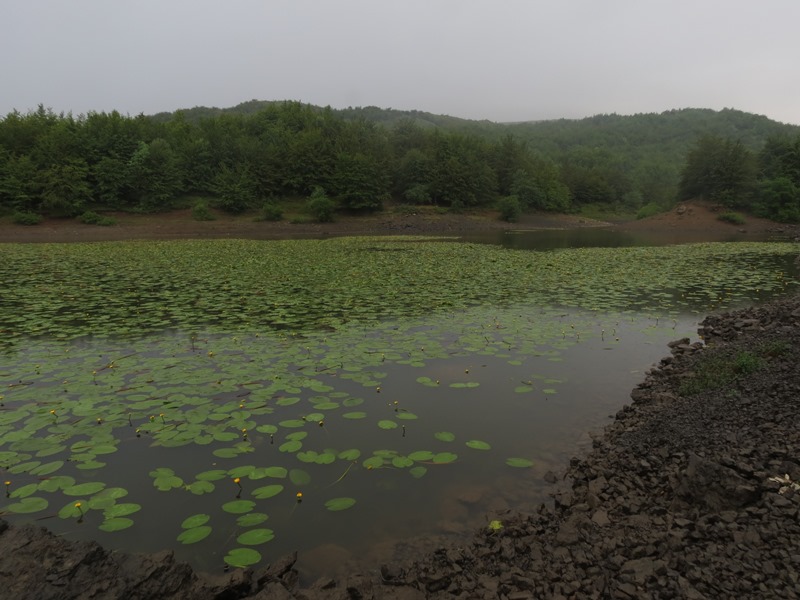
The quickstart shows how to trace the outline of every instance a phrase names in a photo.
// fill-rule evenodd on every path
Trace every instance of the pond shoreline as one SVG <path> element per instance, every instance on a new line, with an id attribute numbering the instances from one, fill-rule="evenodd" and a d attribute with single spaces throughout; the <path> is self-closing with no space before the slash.
<path id="1" fill-rule="evenodd" d="M 713 241 L 731 238 L 746 240 L 753 236 L 774 236 L 786 239 L 799 238 L 800 226 L 782 224 L 749 215 L 741 225 L 719 220 L 721 207 L 702 201 L 692 201 L 681 204 L 671 211 L 639 220 L 612 223 L 571 214 L 525 213 L 515 224 L 500 220 L 496 211 L 487 210 L 458 214 L 437 211 L 435 207 L 418 207 L 410 212 L 393 210 L 363 215 L 340 215 L 335 222 L 328 223 L 279 221 L 275 222 L 254 220 L 252 215 L 227 215 L 221 212 L 214 221 L 195 221 L 188 210 L 177 210 L 166 213 L 151 214 L 109 213 L 118 223 L 107 227 L 85 224 L 73 219 L 48 219 L 36 226 L 15 225 L 7 219 L 0 220 L 0 243 L 63 243 L 139 240 L 212 239 L 293 239 L 347 236 L 423 235 L 460 236 L 478 233 L 599 228 L 632 233 L 645 233 L 673 237 L 677 235 L 687 241 Z"/>
<path id="2" fill-rule="evenodd" d="M 176 562 L 171 551 L 141 556 L 108 551 L 93 542 L 68 542 L 38 527 L 0 525 L 0 581 L 7 598 L 299 598 L 511 598 L 727 598 L 798 597 L 800 542 L 800 477 L 800 418 L 796 404 L 800 391 L 800 295 L 765 305 L 705 318 L 699 330 L 706 344 L 675 341 L 670 352 L 631 393 L 633 403 L 620 410 L 586 456 L 573 459 L 560 480 L 553 476 L 553 503 L 497 515 L 498 528 L 478 531 L 467 544 L 442 548 L 409 564 L 388 564 L 378 571 L 320 580 L 308 588 L 301 588 L 293 554 L 257 571 L 237 570 L 216 576 L 195 573 L 188 565 Z M 710 363 L 719 374 L 732 364 L 727 376 L 701 383 Z"/>

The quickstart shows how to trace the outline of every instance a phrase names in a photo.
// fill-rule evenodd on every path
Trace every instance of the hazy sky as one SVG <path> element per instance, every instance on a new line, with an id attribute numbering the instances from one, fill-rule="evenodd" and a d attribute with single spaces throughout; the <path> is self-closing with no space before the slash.
<path id="1" fill-rule="evenodd" d="M 800 125 L 800 0 L 329 0 L 2 0 L 0 19 L 0 116 L 14 109 L 25 112 L 41 103 L 59 112 L 111 111 L 149 114 L 201 105 L 227 107 L 249 100 L 295 100 L 337 108 L 372 105 L 502 121 L 584 117 L 600 113 L 630 114 L 688 107 L 735 108 Z"/>

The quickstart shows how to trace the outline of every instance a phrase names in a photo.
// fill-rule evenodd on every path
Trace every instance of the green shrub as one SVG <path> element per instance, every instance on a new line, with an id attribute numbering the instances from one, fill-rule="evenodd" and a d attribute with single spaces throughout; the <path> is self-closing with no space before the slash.
<path id="1" fill-rule="evenodd" d="M 744 225 L 745 221 L 744 217 L 740 213 L 734 212 L 726 212 L 718 215 L 718 220 L 736 225 Z"/>
<path id="2" fill-rule="evenodd" d="M 192 207 L 192 216 L 194 220 L 201 221 L 212 221 L 216 218 L 205 201 L 199 201 Z"/>
<path id="3" fill-rule="evenodd" d="M 281 208 L 276 204 L 271 202 L 267 202 L 262 207 L 260 216 L 259 220 L 268 221 L 281 221 L 283 218 L 283 213 Z"/>
<path id="4" fill-rule="evenodd" d="M 334 219 L 335 202 L 327 196 L 323 188 L 316 187 L 307 201 L 307 207 L 316 221 L 321 222 L 332 222 Z"/>
<path id="5" fill-rule="evenodd" d="M 516 195 L 512 195 L 501 198 L 496 205 L 500 212 L 500 219 L 512 223 L 514 223 L 518 221 L 522 213 L 522 207 L 518 197 Z"/>
<path id="6" fill-rule="evenodd" d="M 411 205 L 405 204 L 400 204 L 395 206 L 393 210 L 394 213 L 404 216 L 410 216 L 415 215 L 419 212 L 419 208 Z"/>
<path id="7" fill-rule="evenodd" d="M 79 221 L 85 224 L 104 226 L 111 226 L 116 224 L 118 222 L 113 218 L 100 215 L 93 211 L 86 211 L 78 217 Z"/>
<path id="8" fill-rule="evenodd" d="M 431 197 L 427 186 L 420 184 L 416 184 L 405 191 L 403 195 L 406 200 L 414 204 L 429 204 L 431 201 Z"/>
<path id="9" fill-rule="evenodd" d="M 639 220 L 650 217 L 663 212 L 662 207 L 656 203 L 650 202 L 640 208 L 636 214 L 636 219 Z"/>
<path id="10" fill-rule="evenodd" d="M 43 218 L 41 215 L 35 213 L 29 212 L 15 212 L 12 217 L 14 223 L 29 226 L 36 225 L 42 222 Z"/>

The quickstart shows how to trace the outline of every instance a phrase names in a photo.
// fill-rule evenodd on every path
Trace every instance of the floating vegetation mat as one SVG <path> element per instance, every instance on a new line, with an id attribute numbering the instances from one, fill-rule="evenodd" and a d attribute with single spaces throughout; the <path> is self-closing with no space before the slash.
<path id="1" fill-rule="evenodd" d="M 692 331 L 694 316 L 787 293 L 797 285 L 791 262 L 799 250 L 795 244 L 710 244 L 649 248 L 589 249 L 534 252 L 411 238 L 355 238 L 318 241 L 198 241 L 0 246 L 3 289 L 0 295 L 0 456 L 6 500 L 3 510 L 21 520 L 50 517 L 49 526 L 94 537 L 121 536 L 119 547 L 151 550 L 168 545 L 193 548 L 182 555 L 201 567 L 246 566 L 268 560 L 277 541 L 309 547 L 388 518 L 386 497 L 392 499 L 391 519 L 401 522 L 420 510 L 419 498 L 435 498 L 460 481 L 490 480 L 502 471 L 523 479 L 536 463 L 546 429 L 560 430 L 559 419 L 583 403 L 619 365 L 647 367 L 646 344 L 660 357 L 665 342 Z"/>

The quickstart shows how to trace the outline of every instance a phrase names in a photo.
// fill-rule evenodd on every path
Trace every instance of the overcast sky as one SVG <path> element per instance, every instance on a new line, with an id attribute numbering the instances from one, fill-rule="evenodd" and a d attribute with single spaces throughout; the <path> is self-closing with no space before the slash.
<path id="1" fill-rule="evenodd" d="M 372 105 L 497 121 L 579 118 L 600 113 L 632 114 L 688 107 L 733 108 L 800 125 L 800 0 L 359 0 L 3 0 L 0 15 L 0 116 L 16 109 L 25 112 L 41 103 L 57 112 L 117 111 L 133 115 L 202 106 L 229 107 L 248 100 L 294 100 L 337 108 Z"/>

